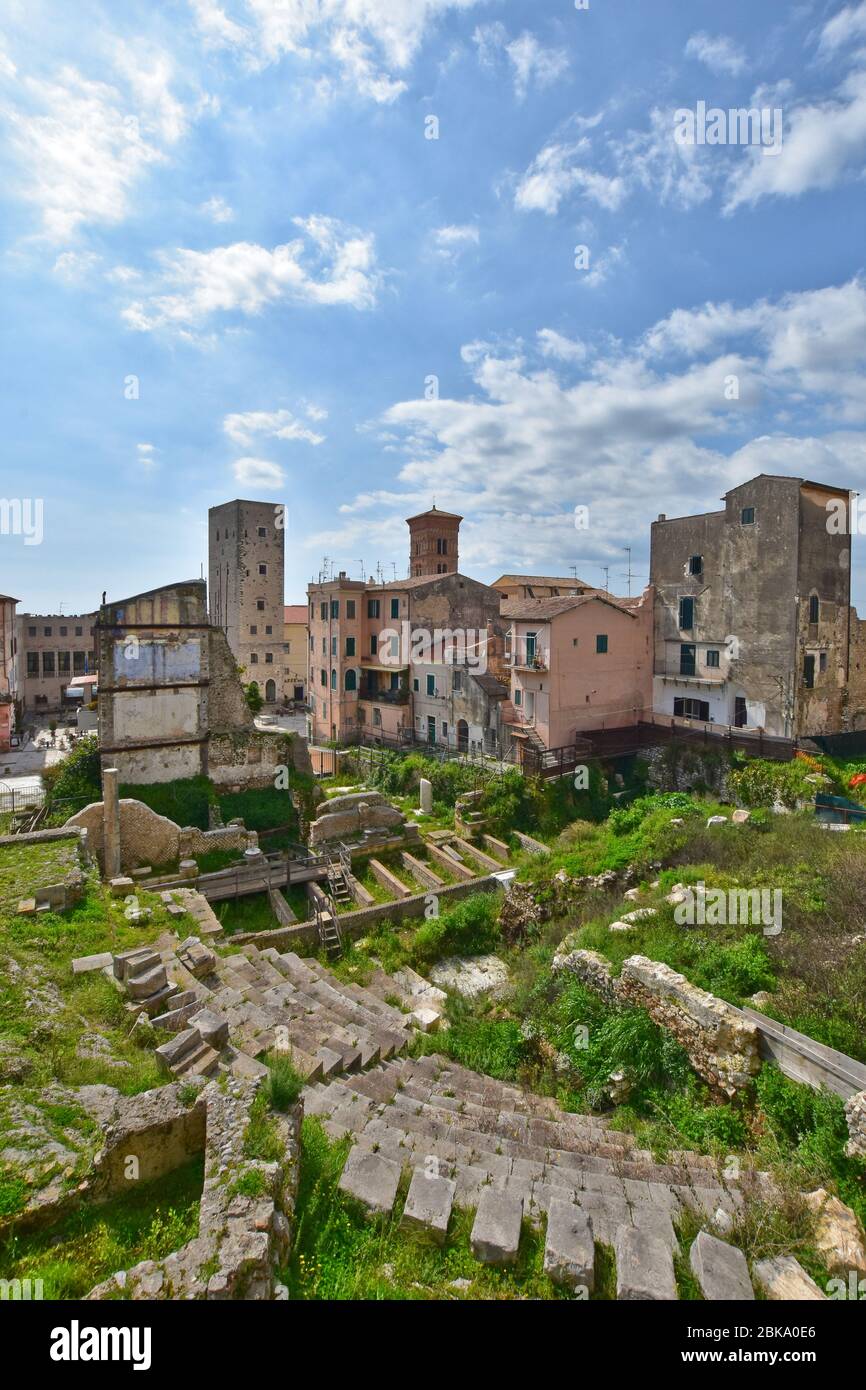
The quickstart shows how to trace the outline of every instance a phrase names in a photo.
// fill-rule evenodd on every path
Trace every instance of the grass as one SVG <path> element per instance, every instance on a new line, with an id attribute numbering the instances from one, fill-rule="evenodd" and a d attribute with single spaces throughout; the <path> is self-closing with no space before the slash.
<path id="1" fill-rule="evenodd" d="M 44 1299 L 80 1300 L 89 1290 L 118 1270 L 126 1269 L 144 1260 L 160 1260 L 197 1235 L 200 1197 L 203 1183 L 203 1158 L 199 1158 L 153 1182 L 140 1184 L 127 1194 L 100 1205 L 85 1202 L 59 1223 L 31 1234 L 13 1235 L 0 1244 L 0 1265 L 5 1279 L 42 1279 Z"/>
<path id="2" fill-rule="evenodd" d="M 81 871 L 78 836 L 70 835 L 68 839 L 34 842 L 0 846 L 0 905 L 15 908 L 20 900 L 38 895 L 39 890 L 66 881 Z"/>
<path id="3" fill-rule="evenodd" d="M 227 936 L 243 932 L 256 932 L 276 929 L 280 925 L 271 908 L 267 893 L 255 893 L 233 899 L 229 899 L 216 905 L 216 914 Z"/>
<path id="4" fill-rule="evenodd" d="M 281 1276 L 294 1300 L 448 1300 L 553 1299 L 565 1296 L 542 1273 L 543 1233 L 524 1227 L 518 1261 L 512 1269 L 496 1269 L 477 1262 L 468 1246 L 473 1214 L 455 1209 L 444 1247 L 436 1247 L 398 1228 L 406 1186 L 397 1199 L 394 1216 L 384 1221 L 372 1221 L 350 1200 L 336 1189 L 351 1140 L 329 1141 L 317 1118 L 307 1116 L 302 1125 L 300 1189 L 296 1209 L 296 1233 L 290 1264 Z M 457 1279 L 470 1281 L 467 1289 L 452 1287 Z"/>

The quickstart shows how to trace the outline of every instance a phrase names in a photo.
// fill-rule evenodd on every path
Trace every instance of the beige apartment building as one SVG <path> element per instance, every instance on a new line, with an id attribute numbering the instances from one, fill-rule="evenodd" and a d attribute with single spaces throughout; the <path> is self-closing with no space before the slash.
<path id="1" fill-rule="evenodd" d="M 284 605 L 284 643 L 283 666 L 284 674 L 283 697 L 286 701 L 303 702 L 307 699 L 308 679 L 309 631 L 308 610 L 306 604 Z"/>
<path id="2" fill-rule="evenodd" d="M 247 685 L 256 680 L 266 705 L 272 705 L 283 699 L 284 677 L 284 554 L 285 548 L 284 507 L 272 503 L 237 499 L 209 510 L 209 613 L 211 624 L 222 629 Z"/>
<path id="3" fill-rule="evenodd" d="M 19 692 L 25 714 L 49 714 L 68 713 L 80 707 L 86 695 L 82 693 L 69 694 L 82 691 L 81 678 L 97 674 L 97 660 L 96 613 L 44 615 L 24 613 L 17 616 Z"/>

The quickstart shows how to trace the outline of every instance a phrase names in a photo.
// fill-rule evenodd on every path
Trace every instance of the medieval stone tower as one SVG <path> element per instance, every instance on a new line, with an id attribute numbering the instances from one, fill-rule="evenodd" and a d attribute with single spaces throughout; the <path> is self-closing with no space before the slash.
<path id="1" fill-rule="evenodd" d="M 432 576 L 458 572 L 459 544 L 459 527 L 463 518 L 458 515 L 438 510 L 435 505 L 429 510 L 407 519 L 410 532 L 410 554 L 409 577 Z"/>
<path id="2" fill-rule="evenodd" d="M 209 622 L 224 629 L 232 653 L 243 670 L 244 683 L 256 680 L 266 704 L 275 704 L 282 694 L 284 624 L 284 532 L 282 507 L 269 502 L 235 500 L 209 509 Z"/>

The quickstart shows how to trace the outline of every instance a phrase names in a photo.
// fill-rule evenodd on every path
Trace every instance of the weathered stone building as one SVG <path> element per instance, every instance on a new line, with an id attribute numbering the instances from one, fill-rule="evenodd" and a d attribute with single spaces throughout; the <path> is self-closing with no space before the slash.
<path id="1" fill-rule="evenodd" d="M 276 766 L 288 762 L 307 769 L 309 765 L 303 740 L 257 731 L 224 632 L 208 622 L 205 582 L 201 580 L 167 586 L 102 606 L 98 625 L 101 673 L 98 700 L 99 737 L 102 766 L 118 768 L 120 781 L 131 784 L 165 782 L 203 774 L 222 787 L 273 784 Z"/>
<path id="2" fill-rule="evenodd" d="M 850 606 L 851 537 L 832 520 L 850 501 L 846 490 L 791 477 L 762 474 L 725 494 L 722 511 L 672 519 L 661 516 L 652 526 L 650 578 L 655 590 L 654 711 L 731 726 L 762 729 L 769 734 L 789 737 L 831 733 L 866 726 L 866 645 L 857 616 Z"/>
<path id="3" fill-rule="evenodd" d="M 397 741 L 436 744 L 473 751 L 498 751 L 501 746 L 500 710 L 508 691 L 503 669 L 504 632 L 499 615 L 500 598 L 494 589 L 457 572 L 459 517 L 434 510 L 409 519 L 411 577 L 382 584 L 351 580 L 342 572 L 334 579 L 309 585 L 309 639 L 311 727 L 314 740 L 351 740 L 365 734 Z M 416 550 L 420 528 L 425 547 Z"/>
<path id="4" fill-rule="evenodd" d="M 266 704 L 273 704 L 283 697 L 284 663 L 284 508 L 280 505 L 238 499 L 209 509 L 209 609 L 211 622 L 223 631 L 237 663 L 242 668 L 244 683 L 256 681 Z"/>
<path id="5" fill-rule="evenodd" d="M 0 751 L 9 751 L 11 734 L 14 724 L 14 705 L 19 696 L 16 622 L 15 609 L 19 600 L 6 595 L 0 595 Z"/>
<path id="6" fill-rule="evenodd" d="M 83 697 L 68 695 L 72 680 L 97 672 L 96 613 L 70 615 L 19 613 L 17 619 L 19 692 L 25 713 L 55 713 L 79 707 Z"/>

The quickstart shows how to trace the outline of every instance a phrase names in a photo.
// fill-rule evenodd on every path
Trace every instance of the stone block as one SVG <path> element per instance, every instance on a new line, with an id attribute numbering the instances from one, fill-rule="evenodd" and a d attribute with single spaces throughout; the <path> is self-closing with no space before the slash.
<path id="1" fill-rule="evenodd" d="M 521 1197 L 500 1191 L 488 1184 L 482 1190 L 470 1238 L 471 1249 L 476 1259 L 483 1263 L 501 1265 L 512 1263 L 517 1258 L 523 1215 L 523 1201 Z"/>
<path id="2" fill-rule="evenodd" d="M 591 1221 L 588 1214 L 571 1202 L 555 1197 L 549 1204 L 543 1266 L 544 1272 L 553 1283 L 575 1290 L 584 1288 L 591 1293 L 594 1285 L 594 1241 Z"/>
<path id="3" fill-rule="evenodd" d="M 399 1164 L 377 1153 L 367 1152 L 356 1146 L 350 1150 L 339 1181 L 339 1189 L 359 1202 L 373 1214 L 388 1215 L 393 1208 L 401 1175 L 401 1169 Z"/>
<path id="4" fill-rule="evenodd" d="M 747 1261 L 742 1251 L 705 1231 L 701 1231 L 691 1245 L 689 1258 L 691 1268 L 707 1301 L 754 1301 L 754 1294 L 749 1276 Z"/>
<path id="5" fill-rule="evenodd" d="M 118 876 L 110 879 L 110 889 L 112 896 L 119 897 L 125 897 L 135 887 L 134 880 L 128 876 Z"/>
<path id="6" fill-rule="evenodd" d="M 86 973 L 111 966 L 113 962 L 113 957 L 110 951 L 73 959 L 72 970 L 74 975 Z"/>
<path id="7" fill-rule="evenodd" d="M 197 1029 L 203 1041 L 218 1051 L 228 1042 L 229 1034 L 229 1026 L 227 1020 L 213 1011 L 205 1008 L 194 1014 L 189 1020 L 190 1026 Z"/>
<path id="8" fill-rule="evenodd" d="M 165 966 L 161 963 L 158 965 L 127 977 L 126 988 L 131 998 L 138 1000 L 144 999 L 165 988 L 168 982 Z"/>
<path id="9" fill-rule="evenodd" d="M 415 1168 L 400 1223 L 402 1228 L 421 1233 L 439 1244 L 443 1243 L 446 1235 L 457 1183 L 448 1178 L 427 1173 L 424 1168 Z"/>
<path id="10" fill-rule="evenodd" d="M 617 1270 L 617 1299 L 623 1301 L 676 1301 L 677 1295 L 672 1253 L 663 1240 L 633 1226 L 621 1225 L 617 1231 L 614 1245 Z"/>
<path id="11" fill-rule="evenodd" d="M 756 1283 L 760 1286 L 769 1301 L 809 1301 L 824 1300 L 826 1296 L 792 1255 L 779 1255 L 756 1262 L 752 1269 Z"/>

